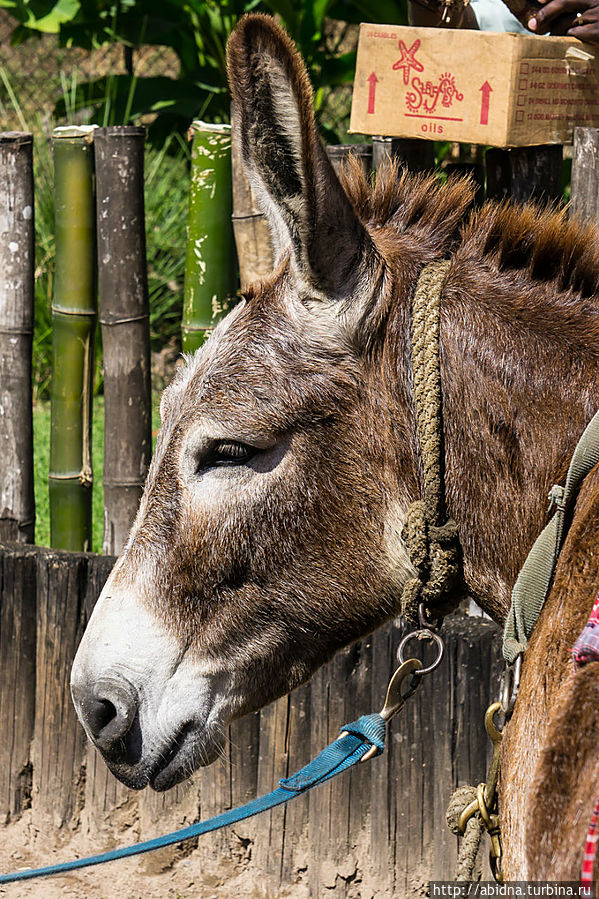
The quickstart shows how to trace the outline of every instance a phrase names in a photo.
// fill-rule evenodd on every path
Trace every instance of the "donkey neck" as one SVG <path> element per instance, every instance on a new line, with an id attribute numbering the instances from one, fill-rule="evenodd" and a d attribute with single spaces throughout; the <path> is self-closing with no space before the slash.
<path id="1" fill-rule="evenodd" d="M 471 594 L 494 619 L 503 621 L 509 607 L 511 589 L 527 553 L 547 519 L 548 493 L 553 483 L 563 482 L 576 441 L 599 405 L 599 365 L 595 347 L 589 346 L 583 321 L 564 318 L 563 328 L 555 330 L 553 317 L 561 311 L 545 285 L 515 284 L 512 272 L 489 271 L 485 263 L 465 261 L 457 249 L 443 289 L 441 320 L 441 354 L 446 502 L 448 513 L 458 524 L 463 548 L 466 583 Z M 394 428 L 397 452 L 396 463 L 403 476 L 403 488 L 413 500 L 421 484 L 410 372 L 410 313 L 408 301 L 396 303 L 389 318 L 383 355 L 383 380 L 394 383 L 391 418 L 398 418 L 407 440 L 397 439 L 398 427 Z M 523 293 L 535 295 L 539 308 L 537 318 L 519 313 Z M 599 309 L 586 309 L 597 326 Z M 405 270 L 398 280 L 405 285 Z M 545 308 L 541 301 L 548 294 Z"/>
<path id="2" fill-rule="evenodd" d="M 511 589 L 528 551 L 547 519 L 548 493 L 553 483 L 563 482 L 574 447 L 598 403 L 599 369 L 596 356 L 586 344 L 583 330 L 569 329 L 565 314 L 562 338 L 557 340 L 546 323 L 562 310 L 549 295 L 545 307 L 539 302 L 538 317 L 530 319 L 518 315 L 522 287 L 515 283 L 512 273 L 480 271 L 476 263 L 464 267 L 459 253 L 445 285 L 441 335 L 447 504 L 460 529 L 468 587 L 485 610 L 502 621 L 509 606 Z M 536 298 L 541 301 L 547 285 L 538 284 Z M 525 285 L 533 301 L 535 284 Z"/>

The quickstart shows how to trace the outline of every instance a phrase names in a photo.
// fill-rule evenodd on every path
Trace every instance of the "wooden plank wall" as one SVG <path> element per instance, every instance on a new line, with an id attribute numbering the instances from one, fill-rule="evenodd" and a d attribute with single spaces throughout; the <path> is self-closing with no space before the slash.
<path id="1" fill-rule="evenodd" d="M 68 685 L 71 662 L 88 617 L 114 560 L 106 557 L 11 545 L 0 549 L 0 676 L 1 728 L 7 738 L 0 743 L 0 800 L 4 822 L 15 819 L 30 804 L 34 826 L 53 829 L 59 842 L 82 830 L 92 837 L 96 850 L 155 834 L 216 813 L 275 787 L 279 778 L 300 767 L 337 735 L 344 723 L 381 706 L 402 630 L 391 623 L 344 651 L 315 675 L 310 684 L 232 726 L 225 757 L 167 794 L 129 792 L 112 777 L 84 736 L 71 704 Z M 444 825 L 448 797 L 455 785 L 483 779 L 489 747 L 482 724 L 484 709 L 496 692 L 500 665 L 496 627 L 486 620 L 459 616 L 445 622 L 446 655 L 439 669 L 429 677 L 392 726 L 386 755 L 279 809 L 200 840 L 199 844 L 170 848 L 144 858 L 144 870 L 151 874 L 189 852 L 202 883 L 210 887 L 243 870 L 269 895 L 278 896 L 284 885 L 302 883 L 311 897 L 350 897 L 363 894 L 400 897 L 418 894 L 429 880 L 450 877 L 455 859 L 456 841 Z"/>

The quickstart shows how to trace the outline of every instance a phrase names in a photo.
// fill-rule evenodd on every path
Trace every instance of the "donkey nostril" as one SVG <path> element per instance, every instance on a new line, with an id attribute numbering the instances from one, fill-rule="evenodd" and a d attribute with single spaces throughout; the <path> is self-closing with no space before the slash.
<path id="1" fill-rule="evenodd" d="M 138 698 L 136 692 L 129 684 L 111 681 L 98 683 L 90 687 L 84 683 L 73 681 L 72 686 L 73 697 L 80 718 L 97 747 L 104 753 L 112 753 L 122 750 L 122 741 L 130 731 L 138 711 Z"/>
<path id="2" fill-rule="evenodd" d="M 114 704 L 108 699 L 93 699 L 88 705 L 86 712 L 87 723 L 90 730 L 94 737 L 98 736 L 106 726 L 117 717 L 117 710 Z"/>

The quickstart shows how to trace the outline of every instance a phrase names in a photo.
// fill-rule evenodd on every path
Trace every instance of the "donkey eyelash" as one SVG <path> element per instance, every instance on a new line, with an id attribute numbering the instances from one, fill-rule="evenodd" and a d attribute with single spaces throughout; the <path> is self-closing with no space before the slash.
<path id="1" fill-rule="evenodd" d="M 215 443 L 201 460 L 198 466 L 198 473 L 211 467 L 229 465 L 241 465 L 251 460 L 258 452 L 258 448 L 236 441 L 220 441 Z"/>

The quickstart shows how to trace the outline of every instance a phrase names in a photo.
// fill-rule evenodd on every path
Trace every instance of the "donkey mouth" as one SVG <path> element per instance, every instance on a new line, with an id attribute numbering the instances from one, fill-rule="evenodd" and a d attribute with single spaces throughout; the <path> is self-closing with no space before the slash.
<path id="1" fill-rule="evenodd" d="M 154 760 L 149 759 L 145 761 L 141 758 L 135 763 L 119 754 L 102 752 L 104 760 L 114 776 L 130 789 L 141 790 L 148 786 L 159 792 L 166 791 L 190 777 L 197 768 L 211 764 L 219 756 L 221 746 L 217 741 L 207 741 L 195 724 L 191 722 L 183 725 L 169 746 L 161 751 Z"/>
<path id="2" fill-rule="evenodd" d="M 167 751 L 160 758 L 159 763 L 152 771 L 148 779 L 150 787 L 156 791 L 160 792 L 170 789 L 188 778 L 197 768 L 211 764 L 219 756 L 220 746 L 216 743 L 208 744 L 202 739 L 193 723 L 188 723 L 182 727 Z"/>

